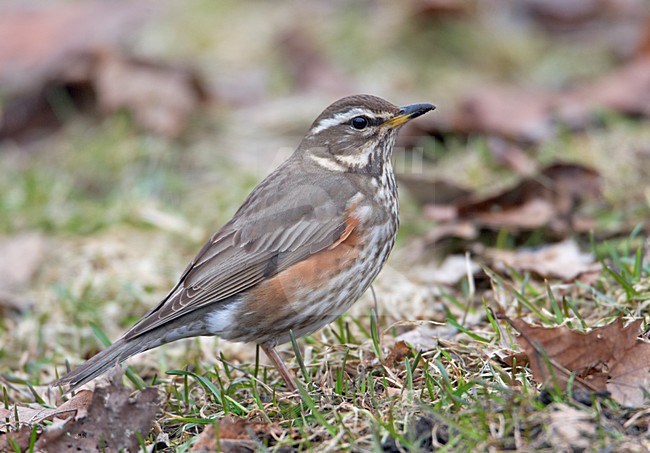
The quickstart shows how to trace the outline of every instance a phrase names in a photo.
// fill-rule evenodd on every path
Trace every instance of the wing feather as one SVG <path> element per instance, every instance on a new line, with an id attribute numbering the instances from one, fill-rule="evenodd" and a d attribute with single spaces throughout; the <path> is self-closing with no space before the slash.
<path id="1" fill-rule="evenodd" d="M 287 208 L 279 212 L 270 212 L 270 203 L 258 200 L 253 193 L 232 221 L 227 224 L 208 241 L 184 273 L 179 282 L 167 297 L 125 335 L 127 339 L 133 338 L 186 314 L 210 304 L 217 303 L 254 286 L 263 280 L 334 244 L 346 228 L 345 210 L 337 209 L 330 196 L 311 182 L 301 190 L 281 196 L 274 194 L 280 206 L 284 201 Z M 255 191 L 262 191 L 263 183 Z"/>

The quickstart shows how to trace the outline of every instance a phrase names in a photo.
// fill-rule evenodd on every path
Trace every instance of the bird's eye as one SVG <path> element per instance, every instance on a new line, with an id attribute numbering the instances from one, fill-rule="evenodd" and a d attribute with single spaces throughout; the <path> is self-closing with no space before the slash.
<path id="1" fill-rule="evenodd" d="M 367 118 L 363 116 L 357 116 L 352 119 L 351 122 L 352 127 L 358 130 L 362 130 L 366 128 L 367 127 L 369 122 Z"/>

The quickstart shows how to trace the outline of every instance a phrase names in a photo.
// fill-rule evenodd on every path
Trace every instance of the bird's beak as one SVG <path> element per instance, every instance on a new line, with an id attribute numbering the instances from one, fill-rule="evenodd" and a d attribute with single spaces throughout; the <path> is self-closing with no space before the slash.
<path id="1" fill-rule="evenodd" d="M 406 106 L 400 108 L 399 113 L 382 124 L 386 126 L 392 128 L 398 127 L 413 119 L 418 117 L 436 108 L 434 105 L 426 103 L 420 104 L 414 104 Z"/>

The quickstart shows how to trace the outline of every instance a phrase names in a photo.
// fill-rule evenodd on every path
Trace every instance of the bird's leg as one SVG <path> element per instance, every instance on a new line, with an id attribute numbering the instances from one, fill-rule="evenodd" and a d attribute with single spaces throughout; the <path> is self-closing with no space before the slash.
<path id="1" fill-rule="evenodd" d="M 280 373 L 290 391 L 294 391 L 298 389 L 297 388 L 293 377 L 276 350 L 274 344 L 270 342 L 260 343 L 262 349 L 275 366 Z"/>

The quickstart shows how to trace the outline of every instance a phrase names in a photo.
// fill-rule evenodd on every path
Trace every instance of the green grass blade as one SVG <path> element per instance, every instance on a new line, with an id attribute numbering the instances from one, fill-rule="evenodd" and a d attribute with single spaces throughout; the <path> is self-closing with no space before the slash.
<path id="1" fill-rule="evenodd" d="M 315 402 L 307 392 L 300 381 L 296 380 L 296 384 L 297 386 L 303 402 L 311 411 L 313 415 L 320 424 L 326 428 L 330 435 L 335 436 L 337 432 L 336 428 L 329 423 L 326 419 L 322 413 L 318 408 Z"/>

